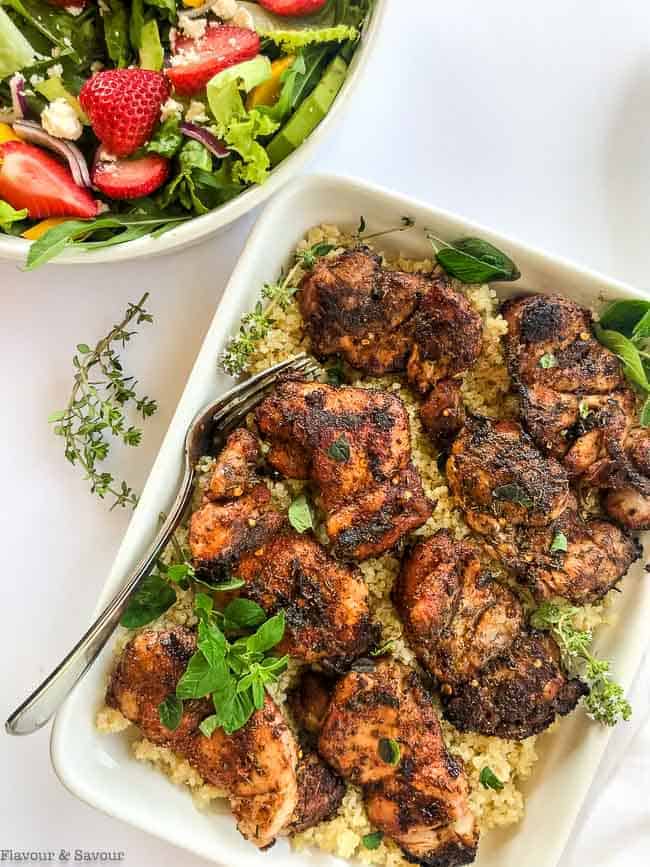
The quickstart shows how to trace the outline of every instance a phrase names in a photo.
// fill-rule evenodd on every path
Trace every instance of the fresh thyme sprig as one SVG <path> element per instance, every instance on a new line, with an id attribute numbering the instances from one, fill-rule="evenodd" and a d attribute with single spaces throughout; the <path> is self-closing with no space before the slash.
<path id="1" fill-rule="evenodd" d="M 620 720 L 628 720 L 633 712 L 631 706 L 625 697 L 622 687 L 611 679 L 609 661 L 597 659 L 590 651 L 593 636 L 591 630 L 579 630 L 574 625 L 574 619 L 579 609 L 568 604 L 545 602 L 531 615 L 531 623 L 535 628 L 550 631 L 557 642 L 568 667 L 585 680 L 590 689 L 590 694 L 583 700 L 588 715 L 595 720 L 609 726 L 613 726 Z"/>
<path id="2" fill-rule="evenodd" d="M 144 420 L 158 410 L 156 402 L 146 396 L 138 396 L 135 390 L 137 383 L 134 377 L 125 374 L 115 346 L 120 344 L 123 348 L 137 332 L 128 328 L 132 324 L 152 323 L 153 319 L 144 306 L 148 297 L 146 292 L 138 302 L 129 304 L 123 318 L 94 348 L 82 343 L 77 345 L 77 352 L 73 357 L 75 372 L 72 391 L 66 408 L 49 416 L 55 434 L 64 438 L 66 459 L 73 465 L 79 464 L 84 470 L 92 492 L 103 499 L 108 495 L 114 499 L 112 506 L 135 506 L 138 496 L 125 481 L 115 479 L 112 473 L 100 471 L 97 465 L 108 457 L 111 447 L 107 434 L 130 446 L 138 446 L 142 437 L 142 429 L 128 424 L 124 410 L 131 401 Z"/>
<path id="3" fill-rule="evenodd" d="M 282 274 L 278 282 L 265 284 L 262 291 L 262 298 L 256 304 L 253 310 L 242 318 L 238 333 L 230 339 L 220 359 L 220 366 L 228 375 L 236 376 L 245 370 L 251 357 L 260 341 L 265 338 L 274 324 L 274 314 L 285 311 L 289 305 L 298 288 L 299 278 L 303 272 L 313 268 L 317 260 L 335 249 L 335 245 L 324 242 L 319 242 L 306 249 L 296 252 L 292 266 L 286 274 Z M 406 231 L 416 225 L 412 217 L 401 217 L 401 225 L 377 232 L 365 234 L 366 224 L 365 218 L 361 217 L 357 231 L 352 235 L 353 243 L 360 243 L 390 234 Z"/>

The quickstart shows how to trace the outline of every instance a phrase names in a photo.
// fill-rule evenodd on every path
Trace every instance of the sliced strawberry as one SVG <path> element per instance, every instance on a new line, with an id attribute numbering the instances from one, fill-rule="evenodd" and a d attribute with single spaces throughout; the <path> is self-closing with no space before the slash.
<path id="1" fill-rule="evenodd" d="M 105 152 L 100 147 L 91 174 L 91 178 L 94 186 L 103 193 L 113 199 L 134 199 L 148 195 L 160 187 L 168 177 L 169 171 L 169 160 L 157 154 L 150 154 L 137 159 L 125 159 L 109 160 L 103 159 Z"/>
<path id="2" fill-rule="evenodd" d="M 102 70 L 87 80 L 80 91 L 79 98 L 82 108 L 90 120 L 94 133 L 110 153 L 120 157 L 130 155 L 147 141 L 159 119 L 161 106 L 169 97 L 170 85 L 162 73 L 136 68 Z"/>
<path id="3" fill-rule="evenodd" d="M 206 30 L 204 35 L 197 40 L 186 37 L 176 37 L 173 48 L 174 54 L 171 60 L 171 66 L 165 70 L 167 76 L 179 94 L 191 95 L 202 89 L 214 75 L 226 68 L 253 58 L 259 53 L 260 47 L 259 35 L 253 30 L 226 25 L 211 25 Z"/>
<path id="4" fill-rule="evenodd" d="M 92 218 L 98 214 L 98 205 L 89 191 L 76 184 L 67 168 L 41 149 L 23 141 L 7 141 L 0 145 L 0 197 L 17 209 L 27 208 L 30 219 L 39 219 L 61 216 L 66 217 Z"/>
<path id="5" fill-rule="evenodd" d="M 325 6 L 327 0 L 258 0 L 259 4 L 270 12 L 280 16 L 286 16 L 299 17 L 308 15 L 317 12 Z"/>

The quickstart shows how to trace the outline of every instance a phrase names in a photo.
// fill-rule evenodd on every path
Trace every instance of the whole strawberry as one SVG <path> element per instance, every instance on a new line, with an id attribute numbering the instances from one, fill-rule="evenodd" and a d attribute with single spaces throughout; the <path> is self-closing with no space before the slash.
<path id="1" fill-rule="evenodd" d="M 79 95 L 80 104 L 90 120 L 94 133 L 109 153 L 119 157 L 130 155 L 148 140 L 160 116 L 160 108 L 170 95 L 170 85 L 164 75 L 158 72 L 136 68 L 126 68 L 100 71 L 92 76 L 83 86 Z"/>

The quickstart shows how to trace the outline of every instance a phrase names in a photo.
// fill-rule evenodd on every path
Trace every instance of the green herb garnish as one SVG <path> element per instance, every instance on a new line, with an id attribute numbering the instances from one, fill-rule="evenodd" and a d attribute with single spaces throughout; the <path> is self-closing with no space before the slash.
<path id="1" fill-rule="evenodd" d="M 342 357 L 337 356 L 333 364 L 327 367 L 326 370 L 327 381 L 329 385 L 336 386 L 342 385 L 345 381 L 345 374 Z"/>
<path id="2" fill-rule="evenodd" d="M 308 270 L 312 269 L 318 259 L 323 257 L 336 248 L 335 245 L 323 242 L 315 244 L 306 250 L 299 251 L 296 255 L 297 260 Z"/>
<path id="3" fill-rule="evenodd" d="M 566 536 L 562 531 L 557 531 L 554 536 L 549 549 L 551 553 L 562 552 L 567 552 L 568 548 L 568 540 Z"/>
<path id="4" fill-rule="evenodd" d="M 519 279 L 521 275 L 516 265 L 507 255 L 491 244 L 479 238 L 461 238 L 450 244 L 427 231 L 427 237 L 434 249 L 436 260 L 446 273 L 464 283 L 469 284 L 503 281 L 514 281 Z"/>
<path id="5" fill-rule="evenodd" d="M 195 699 L 211 696 L 216 712 L 202 722 L 200 728 L 203 734 L 209 737 L 217 727 L 222 727 L 228 735 L 245 725 L 255 711 L 264 705 L 266 685 L 276 681 L 288 662 L 288 657 L 267 656 L 267 653 L 281 641 L 285 630 L 284 611 L 268 619 L 262 610 L 263 622 L 259 622 L 259 606 L 244 599 L 236 599 L 222 612 L 214 611 L 212 598 L 200 592 L 195 599 L 195 610 L 199 618 L 198 633 L 198 646 L 176 688 L 176 696 L 180 699 Z M 228 633 L 249 631 L 231 641 Z M 248 630 L 257 627 L 253 633 Z"/>
<path id="6" fill-rule="evenodd" d="M 384 835 L 382 831 L 376 831 L 367 834 L 362 837 L 362 843 L 365 848 L 369 850 L 376 850 L 382 842 Z"/>
<path id="7" fill-rule="evenodd" d="M 302 533 L 314 528 L 313 515 L 311 505 L 304 494 L 301 494 L 295 498 L 289 507 L 288 514 L 289 521 L 291 525 L 297 532 Z"/>
<path id="8" fill-rule="evenodd" d="M 592 413 L 586 401 L 582 399 L 579 403 L 578 409 L 580 418 L 584 420 Z"/>
<path id="9" fill-rule="evenodd" d="M 64 439 L 65 458 L 72 464 L 81 466 L 90 485 L 91 492 L 103 499 L 108 495 L 114 499 L 113 506 L 135 506 L 138 496 L 125 481 L 116 481 L 112 474 L 98 470 L 98 464 L 105 460 L 111 448 L 107 434 L 129 446 L 136 446 L 141 442 L 142 432 L 140 428 L 128 424 L 124 410 L 131 402 L 143 420 L 154 414 L 157 408 L 156 402 L 145 396 L 139 397 L 135 390 L 137 383 L 133 377 L 125 374 L 121 360 L 114 347 L 119 343 L 123 348 L 137 332 L 128 328 L 132 324 L 151 323 L 153 319 L 144 306 L 148 296 L 147 292 L 137 304 L 129 304 L 123 319 L 93 348 L 84 343 L 77 344 L 77 353 L 73 357 L 74 377 L 72 391 L 66 409 L 51 414 L 48 420 L 53 426 L 54 433 Z"/>
<path id="10" fill-rule="evenodd" d="M 542 355 L 539 361 L 539 366 L 544 369 L 549 369 L 557 367 L 558 365 L 557 359 L 554 354 L 550 353 L 546 353 Z"/>
<path id="11" fill-rule="evenodd" d="M 573 624 L 575 616 L 579 613 L 579 609 L 568 604 L 545 602 L 531 615 L 531 624 L 534 628 L 549 631 L 558 643 L 566 666 L 587 682 L 590 692 L 583 700 L 587 713 L 592 719 L 609 726 L 613 726 L 620 720 L 627 720 L 631 717 L 632 709 L 624 694 L 622 687 L 611 679 L 609 662 L 597 658 L 590 651 L 593 636 L 591 630 L 579 630 Z"/>
<path id="12" fill-rule="evenodd" d="M 350 447 L 346 438 L 342 435 L 330 445 L 327 450 L 328 456 L 339 462 L 346 462 L 350 457 Z"/>
<path id="13" fill-rule="evenodd" d="M 153 622 L 173 605 L 176 601 L 176 592 L 159 572 L 153 572 L 142 579 L 127 608 L 120 620 L 120 625 L 129 629 L 135 629 Z"/>
<path id="14" fill-rule="evenodd" d="M 389 639 L 381 645 L 369 651 L 369 655 L 372 657 L 379 657 L 388 654 L 392 649 L 395 643 L 393 639 Z"/>
<path id="15" fill-rule="evenodd" d="M 497 791 L 504 789 L 504 784 L 487 765 L 481 771 L 479 777 L 479 781 L 482 786 L 487 789 L 491 789 Z"/>
<path id="16" fill-rule="evenodd" d="M 595 337 L 620 359 L 624 373 L 628 381 L 646 398 L 640 413 L 640 424 L 645 427 L 650 426 L 650 302 L 637 299 L 614 301 L 606 307 L 593 329 Z"/>
<path id="17" fill-rule="evenodd" d="M 401 753 L 400 747 L 397 741 L 391 738 L 380 738 L 378 745 L 378 752 L 381 759 L 389 765 L 396 766 L 400 763 Z"/>
<path id="18" fill-rule="evenodd" d="M 172 692 L 158 707 L 160 721 L 169 731 L 175 731 L 180 724 L 183 712 L 183 702 Z"/>
<path id="19" fill-rule="evenodd" d="M 493 499 L 512 502 L 529 508 L 533 506 L 533 502 L 525 489 L 516 483 L 512 483 L 499 486 L 493 489 L 492 493 Z"/>

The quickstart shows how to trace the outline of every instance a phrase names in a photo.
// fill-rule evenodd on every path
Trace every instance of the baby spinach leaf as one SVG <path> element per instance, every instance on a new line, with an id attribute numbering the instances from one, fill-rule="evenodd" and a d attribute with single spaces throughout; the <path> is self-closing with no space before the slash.
<path id="1" fill-rule="evenodd" d="M 639 299 L 628 299 L 611 302 L 599 316 L 599 326 L 603 329 L 618 332 L 629 338 L 633 336 L 635 328 L 650 310 L 650 302 Z"/>
<path id="2" fill-rule="evenodd" d="M 629 381 L 638 386 L 645 391 L 650 391 L 650 385 L 638 350 L 634 343 L 623 334 L 616 331 L 605 329 L 597 323 L 594 330 L 598 341 L 616 354 L 623 364 L 624 372 Z"/>
<path id="3" fill-rule="evenodd" d="M 475 238 L 462 238 L 449 245 L 445 245 L 436 251 L 436 260 L 449 275 L 467 284 L 501 281 L 514 281 L 519 279 L 521 274 L 514 262 L 504 253 L 488 242 Z M 434 235 L 429 237 L 435 241 Z"/>
<path id="4" fill-rule="evenodd" d="M 117 67 L 127 67 L 131 57 L 131 46 L 129 36 L 129 15 L 125 3 L 120 0 L 103 0 L 102 13 L 101 19 L 103 23 L 104 33 L 104 39 L 108 55 Z"/>
<path id="5" fill-rule="evenodd" d="M 176 600 L 176 594 L 173 588 L 156 573 L 152 573 L 143 579 L 121 618 L 120 623 L 125 628 L 134 629 L 145 625 L 155 620 L 173 605 Z"/>
<path id="6" fill-rule="evenodd" d="M 289 522 L 297 532 L 302 533 L 314 528 L 313 517 L 311 506 L 308 500 L 304 494 L 301 494 L 294 499 L 289 508 L 288 513 Z"/>
<path id="7" fill-rule="evenodd" d="M 481 771 L 479 777 L 479 781 L 482 786 L 496 791 L 500 790 L 504 788 L 504 784 L 487 765 Z"/>
<path id="8" fill-rule="evenodd" d="M 172 692 L 158 707 L 160 721 L 169 731 L 175 731 L 180 724 L 183 712 L 183 702 Z"/>

